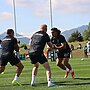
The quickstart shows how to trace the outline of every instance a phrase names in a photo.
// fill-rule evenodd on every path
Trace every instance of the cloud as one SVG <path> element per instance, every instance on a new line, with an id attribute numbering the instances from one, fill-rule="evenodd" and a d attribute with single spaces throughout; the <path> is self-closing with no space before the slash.
<path id="1" fill-rule="evenodd" d="M 52 4 L 54 9 L 55 10 L 61 13 L 89 13 L 90 4 L 90 0 L 57 0 L 57 3 L 56 0 L 52 0 Z"/>
<path id="2" fill-rule="evenodd" d="M 15 2 L 16 7 L 21 7 L 26 8 L 24 7 L 29 7 L 32 0 L 30 1 L 31 0 L 6 0 L 6 4 L 7 2 L 8 4 L 13 6 L 13 1 Z"/>
<path id="3" fill-rule="evenodd" d="M 47 15 L 47 14 L 49 10 L 49 5 L 46 3 L 49 3 L 45 0 L 36 0 L 38 1 L 34 0 L 15 0 L 16 9 L 17 8 L 21 8 L 28 9 L 34 13 L 35 14 L 39 16 L 42 16 Z M 6 1 L 9 5 L 13 6 L 13 0 L 6 0 Z"/>
<path id="4" fill-rule="evenodd" d="M 21 32 L 20 35 L 23 35 L 23 37 L 31 38 L 31 33 L 25 33 Z"/>
<path id="5" fill-rule="evenodd" d="M 0 14 L 0 21 L 10 20 L 12 18 L 12 14 L 8 12 L 3 12 L 1 13 Z"/>
<path id="6" fill-rule="evenodd" d="M 90 13 L 89 11 L 90 7 L 90 0 L 51 0 L 52 2 L 52 4 L 53 12 L 66 13 Z M 32 13 L 34 13 L 40 16 L 43 16 L 48 15 L 50 9 L 49 5 L 50 6 L 49 4 L 50 0 L 15 0 L 17 8 L 24 8 L 28 9 L 32 11 Z M 14 4 L 12 2 L 12 0 L 7 0 L 7 1 L 10 5 Z"/>

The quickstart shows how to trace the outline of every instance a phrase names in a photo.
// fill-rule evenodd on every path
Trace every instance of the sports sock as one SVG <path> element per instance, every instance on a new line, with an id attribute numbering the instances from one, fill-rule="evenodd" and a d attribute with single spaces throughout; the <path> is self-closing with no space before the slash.
<path id="1" fill-rule="evenodd" d="M 73 72 L 75 70 L 71 69 L 70 72 Z"/>
<path id="2" fill-rule="evenodd" d="M 18 80 L 18 76 L 16 75 L 15 74 L 14 80 Z"/>
<path id="3" fill-rule="evenodd" d="M 35 81 L 36 76 L 34 75 L 32 75 L 32 82 L 36 82 Z"/>
<path id="4" fill-rule="evenodd" d="M 52 82 L 51 78 L 49 78 L 48 77 L 47 82 Z"/>
<path id="5" fill-rule="evenodd" d="M 70 71 L 68 70 L 70 69 L 66 68 L 66 72 Z"/>

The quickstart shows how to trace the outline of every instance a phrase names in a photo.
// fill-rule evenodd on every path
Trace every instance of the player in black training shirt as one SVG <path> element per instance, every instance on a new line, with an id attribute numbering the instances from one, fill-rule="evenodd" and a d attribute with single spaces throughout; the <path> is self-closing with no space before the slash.
<path id="1" fill-rule="evenodd" d="M 40 31 L 37 32 L 32 35 L 30 45 L 29 55 L 31 60 L 31 63 L 35 65 L 34 66 L 32 70 L 32 78 L 31 85 L 33 86 L 35 83 L 35 77 L 36 77 L 39 65 L 39 63 L 43 65 L 45 67 L 46 71 L 47 79 L 48 83 L 48 87 L 55 85 L 51 82 L 51 71 L 48 61 L 44 55 L 43 52 L 44 46 L 45 48 L 46 43 L 52 48 L 54 48 L 54 46 L 50 41 L 50 39 L 47 33 L 46 34 L 47 30 L 47 26 L 48 25 L 44 24 L 42 26 L 41 24 Z"/>
<path id="2" fill-rule="evenodd" d="M 17 57 L 16 55 L 15 57 L 14 50 L 17 52 L 19 51 L 19 48 L 17 44 L 17 40 L 18 39 L 14 38 L 14 33 L 13 29 L 8 29 L 7 32 L 7 36 L 3 39 L 1 44 L 2 48 L 2 51 L 0 63 L 0 73 L 4 72 L 6 66 L 8 62 L 13 66 L 14 64 L 17 68 L 17 70 L 14 80 L 12 82 L 12 84 L 22 85 L 17 82 L 18 78 L 20 75 L 24 67 L 20 61 Z"/>
<path id="3" fill-rule="evenodd" d="M 69 63 L 70 53 L 71 51 L 69 46 L 67 42 L 68 41 L 66 41 L 64 36 L 60 34 L 62 32 L 56 28 L 52 28 L 51 31 L 52 35 L 51 42 L 56 45 L 57 46 L 55 46 L 57 50 L 57 54 L 56 65 L 64 70 L 66 70 L 66 74 L 65 74 L 64 78 L 67 78 L 69 73 L 70 71 L 73 79 L 74 77 L 74 72 L 70 64 Z M 50 50 L 49 48 L 48 52 Z M 64 64 L 62 62 L 63 60 Z"/>

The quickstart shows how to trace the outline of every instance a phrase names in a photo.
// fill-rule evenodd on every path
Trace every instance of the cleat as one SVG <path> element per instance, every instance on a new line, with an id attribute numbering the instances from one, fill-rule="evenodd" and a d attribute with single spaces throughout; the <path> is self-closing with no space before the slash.
<path id="1" fill-rule="evenodd" d="M 65 75 L 64 78 L 67 78 L 69 76 Z"/>
<path id="2" fill-rule="evenodd" d="M 75 71 L 71 72 L 71 75 L 73 79 L 74 77 L 74 72 Z"/>
<path id="3" fill-rule="evenodd" d="M 0 73 L 3 74 L 4 74 L 4 72 Z"/>
<path id="4" fill-rule="evenodd" d="M 66 73 L 64 77 L 65 78 L 67 78 L 70 71 L 66 71 Z"/>
<path id="5" fill-rule="evenodd" d="M 48 83 L 48 87 L 52 87 L 56 85 L 50 81 Z"/>
<path id="6" fill-rule="evenodd" d="M 13 80 L 12 83 L 12 85 L 15 85 L 22 86 L 20 83 L 15 80 Z"/>
<path id="7" fill-rule="evenodd" d="M 35 83 L 33 82 L 31 82 L 31 86 L 35 86 Z"/>

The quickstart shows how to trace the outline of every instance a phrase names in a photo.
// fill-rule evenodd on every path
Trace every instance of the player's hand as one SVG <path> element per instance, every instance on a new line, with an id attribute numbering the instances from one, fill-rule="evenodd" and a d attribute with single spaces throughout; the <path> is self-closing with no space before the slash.
<path id="1" fill-rule="evenodd" d="M 52 49 L 55 49 L 55 44 L 53 44 L 52 47 Z"/>
<path id="2" fill-rule="evenodd" d="M 44 53 L 44 55 L 48 60 L 48 54 L 46 53 Z"/>
<path id="3" fill-rule="evenodd" d="M 57 47 L 54 43 L 54 49 L 57 49 Z"/>

